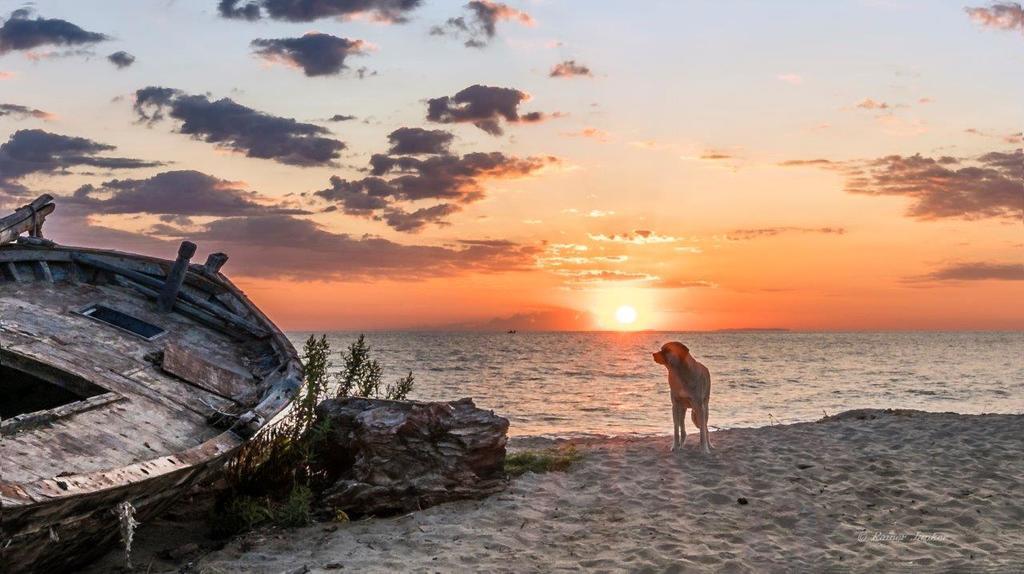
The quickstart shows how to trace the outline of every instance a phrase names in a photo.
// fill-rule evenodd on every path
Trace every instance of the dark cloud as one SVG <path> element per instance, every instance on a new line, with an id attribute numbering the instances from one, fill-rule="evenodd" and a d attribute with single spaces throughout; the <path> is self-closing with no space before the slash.
<path id="1" fill-rule="evenodd" d="M 893 155 L 864 161 L 831 162 L 827 160 L 789 161 L 782 164 L 792 166 L 810 165 L 838 171 L 846 176 L 846 191 L 857 194 L 902 196 L 912 199 L 907 216 L 925 220 L 948 218 L 974 219 L 997 218 L 1019 221 L 1024 217 L 1024 151 L 1018 150 L 1007 152 L 997 151 L 970 158 L 960 158 L 948 156 L 934 157 Z"/>
<path id="2" fill-rule="evenodd" d="M 993 152 L 968 160 L 948 157 L 932 158 L 919 155 L 909 156 L 892 155 L 847 168 L 847 191 L 860 194 L 905 196 L 913 200 L 907 215 L 920 219 L 957 218 L 971 219 L 988 218 L 1005 218 L 1020 221 L 1024 211 L 1024 152 L 1017 150 L 1013 152 Z"/>
<path id="3" fill-rule="evenodd" d="M 99 154 L 114 150 L 114 146 L 100 143 L 86 138 L 65 136 L 36 129 L 15 131 L 5 144 L 0 145 L 0 192 L 5 192 L 11 195 L 24 195 L 27 191 L 19 182 L 21 178 L 31 174 L 54 174 L 67 173 L 71 168 L 85 166 L 111 170 L 150 167 L 161 165 L 161 162 L 151 162 L 132 158 L 108 157 Z"/>
<path id="4" fill-rule="evenodd" d="M 218 5 L 218 11 L 222 17 L 252 21 L 258 20 L 263 17 L 293 22 L 309 22 L 324 18 L 347 18 L 356 17 L 366 14 L 378 21 L 397 23 L 407 21 L 407 14 L 421 5 L 423 0 L 221 0 Z"/>
<path id="5" fill-rule="evenodd" d="M 565 77 L 574 77 L 578 76 L 591 77 L 593 74 L 588 66 L 578 63 L 574 60 L 567 60 L 555 65 L 550 71 L 549 76 L 554 78 Z"/>
<path id="6" fill-rule="evenodd" d="M 498 21 L 516 21 L 524 25 L 531 26 L 534 22 L 532 18 L 528 13 L 512 8 L 506 4 L 487 0 L 472 0 L 464 6 L 469 15 L 450 18 L 442 25 L 433 26 L 430 31 L 430 35 L 441 36 L 447 35 L 461 38 L 465 38 L 464 43 L 465 47 L 480 48 L 484 47 L 496 36 L 496 29 Z"/>
<path id="7" fill-rule="evenodd" d="M 279 61 L 289 65 L 302 68 L 306 76 L 336 75 L 346 68 L 345 61 L 349 56 L 366 54 L 364 50 L 366 44 L 361 40 L 352 40 L 321 33 L 310 32 L 298 38 L 258 39 L 251 41 L 251 46 L 256 54 L 269 61 Z"/>
<path id="8" fill-rule="evenodd" d="M 734 159 L 732 155 L 720 152 L 706 152 L 700 156 L 700 159 L 703 160 L 715 161 L 719 160 Z"/>
<path id="9" fill-rule="evenodd" d="M 483 183 L 488 180 L 524 177 L 558 161 L 555 157 L 514 158 L 497 152 L 467 154 L 463 156 L 449 155 L 438 155 L 423 159 L 413 157 L 376 154 L 371 157 L 371 176 L 358 180 L 348 180 L 337 177 L 331 178 L 331 187 L 314 193 L 318 197 L 339 205 L 346 214 L 381 219 L 399 231 L 416 231 L 428 223 L 443 224 L 445 217 L 457 211 L 459 205 L 474 202 L 484 197 Z M 432 200 L 442 202 L 434 206 L 409 212 L 399 207 L 397 203 L 425 201 Z"/>
<path id="10" fill-rule="evenodd" d="M 967 262 L 950 264 L 940 268 L 926 275 L 910 279 L 911 282 L 930 281 L 974 281 L 987 280 L 1024 281 L 1024 263 Z"/>
<path id="11" fill-rule="evenodd" d="M 336 114 L 327 120 L 329 121 L 334 122 L 340 122 L 349 121 L 357 119 L 357 117 L 353 115 Z"/>
<path id="12" fill-rule="evenodd" d="M 349 235 L 330 232 L 307 220 L 284 215 L 222 219 L 212 222 L 202 232 L 190 234 L 195 240 L 215 243 L 218 249 L 230 254 L 243 274 L 267 276 L 286 276 L 314 279 L 318 278 L 375 276 L 393 278 L 443 276 L 470 271 L 490 272 L 524 270 L 531 269 L 536 248 L 515 244 L 497 246 L 473 245 L 455 248 L 398 244 L 382 238 L 365 236 L 356 238 Z"/>
<path id="13" fill-rule="evenodd" d="M 29 10 L 21 9 L 13 12 L 9 18 L 0 28 L 0 55 L 15 50 L 22 51 L 44 46 L 74 47 L 93 44 L 110 39 L 107 35 L 87 31 L 67 21 L 59 19 L 31 18 Z"/>
<path id="14" fill-rule="evenodd" d="M 439 123 L 470 123 L 493 136 L 501 135 L 503 131 L 500 122 L 502 118 L 508 123 L 530 123 L 542 121 L 546 117 L 541 112 L 532 112 L 520 115 L 518 107 L 521 103 L 530 99 L 529 94 L 516 89 L 474 85 L 464 89 L 452 96 L 446 96 L 428 100 L 427 120 Z"/>
<path id="15" fill-rule="evenodd" d="M 136 60 L 135 56 L 132 55 L 125 51 L 118 51 L 108 55 L 107 59 L 119 69 L 122 69 L 130 66 L 134 64 Z"/>
<path id="16" fill-rule="evenodd" d="M 353 236 L 329 231 L 309 220 L 282 214 L 223 218 L 186 230 L 165 224 L 150 230 L 165 238 L 159 238 L 150 233 L 137 233 L 104 227 L 92 221 L 83 214 L 59 209 L 52 218 L 49 236 L 63 244 L 114 248 L 161 257 L 172 257 L 181 239 L 197 241 L 203 253 L 220 251 L 230 255 L 230 273 L 235 276 L 308 280 L 420 279 L 450 276 L 466 273 L 493 273 L 531 270 L 537 247 L 513 243 L 496 245 L 470 244 L 451 247 L 400 244 L 374 236 Z"/>
<path id="17" fill-rule="evenodd" d="M 731 240 L 746 240 L 778 236 L 778 235 L 796 233 L 805 234 L 809 233 L 842 235 L 846 233 L 845 228 L 839 227 L 825 227 L 815 228 L 788 226 L 778 227 L 737 229 L 729 232 L 727 238 Z"/>
<path id="18" fill-rule="evenodd" d="M 162 214 L 170 217 L 165 223 L 187 223 L 180 218 L 195 216 L 217 216 L 221 217 L 278 213 L 301 214 L 302 210 L 266 204 L 266 199 L 257 193 L 245 190 L 241 183 L 220 179 L 201 172 L 190 170 L 164 172 L 145 179 L 116 179 L 105 182 L 97 187 L 89 185 L 82 187 L 72 196 L 61 201 L 74 209 L 90 213 L 115 214 Z M 110 195 L 105 199 L 96 198 L 100 194 Z"/>
<path id="19" fill-rule="evenodd" d="M 8 116 L 20 119 L 23 119 L 31 117 L 36 119 L 49 120 L 53 119 L 53 115 L 44 111 L 17 104 L 0 104 L 0 117 Z"/>
<path id="20" fill-rule="evenodd" d="M 388 153 L 392 155 L 444 154 L 449 151 L 449 147 L 454 139 L 453 134 L 443 130 L 428 130 L 420 128 L 412 128 L 405 127 L 394 130 L 387 136 L 391 146 Z"/>
<path id="21" fill-rule="evenodd" d="M 177 90 L 161 87 L 147 87 L 137 91 L 134 108 L 141 121 L 152 123 L 162 120 L 165 112 L 171 117 L 181 121 L 180 132 L 222 147 L 243 152 L 249 157 L 271 159 L 284 164 L 303 166 L 332 166 L 345 146 L 343 142 L 324 136 L 330 132 L 319 126 L 261 112 L 237 103 L 227 97 L 213 102 L 204 95 L 189 95 Z"/>
<path id="22" fill-rule="evenodd" d="M 972 20 L 984 26 L 999 29 L 1024 32 L 1024 11 L 1021 4 L 1016 2 L 998 2 L 986 7 L 969 7 L 964 9 Z"/>
<path id="23" fill-rule="evenodd" d="M 419 209 L 409 212 L 399 208 L 386 209 L 382 217 L 387 224 L 397 231 L 410 233 L 418 231 L 429 224 L 434 224 L 443 226 L 450 225 L 446 220 L 448 216 L 462 210 L 459 206 L 445 203 Z"/>
<path id="24" fill-rule="evenodd" d="M 780 166 L 789 167 L 812 166 L 825 167 L 835 165 L 836 162 L 827 159 L 819 158 L 818 159 L 802 160 L 787 160 L 779 163 Z"/>

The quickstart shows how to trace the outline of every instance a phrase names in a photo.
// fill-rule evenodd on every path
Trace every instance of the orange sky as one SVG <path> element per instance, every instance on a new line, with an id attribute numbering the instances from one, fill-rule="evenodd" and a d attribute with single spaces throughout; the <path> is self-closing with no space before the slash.
<path id="1" fill-rule="evenodd" d="M 406 14 L 330 12 L 291 22 L 264 11 L 257 22 L 238 21 L 199 4 L 113 2 L 109 12 L 40 0 L 32 13 L 1 14 L 0 46 L 0 207 L 11 208 L 44 191 L 61 197 L 47 232 L 60 242 L 110 247 L 170 257 L 184 238 L 232 256 L 225 271 L 285 329 L 507 328 L 568 329 L 1024 329 L 1024 153 L 1021 148 L 1024 41 L 1019 4 L 967 5 L 918 1 L 809 3 L 783 2 L 744 8 L 689 2 L 656 3 L 641 11 L 602 1 L 578 10 L 559 2 L 511 2 L 492 22 L 494 34 L 460 2 L 416 2 Z M 36 18 L 45 31 L 59 18 L 80 27 L 84 35 L 55 36 L 29 48 L 17 43 L 19 24 Z M 637 321 L 622 325 L 614 315 L 624 305 L 637 311 Z M 128 66 L 105 57 L 120 49 L 136 57 Z M 443 24 L 457 14 L 473 24 L 465 31 Z"/>

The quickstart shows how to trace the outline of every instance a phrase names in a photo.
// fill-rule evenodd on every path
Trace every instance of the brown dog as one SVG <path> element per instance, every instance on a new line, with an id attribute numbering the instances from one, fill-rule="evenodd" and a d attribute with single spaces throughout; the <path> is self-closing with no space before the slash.
<path id="1" fill-rule="evenodd" d="M 699 430 L 701 449 L 708 454 L 712 447 L 708 430 L 709 404 L 711 385 L 710 373 L 704 365 L 694 359 L 686 346 L 678 342 L 670 342 L 663 345 L 660 351 L 653 353 L 654 361 L 659 364 L 665 365 L 668 371 L 668 379 L 673 410 L 674 432 L 673 452 L 681 448 L 686 436 L 685 423 L 686 408 L 692 409 L 692 420 Z"/>

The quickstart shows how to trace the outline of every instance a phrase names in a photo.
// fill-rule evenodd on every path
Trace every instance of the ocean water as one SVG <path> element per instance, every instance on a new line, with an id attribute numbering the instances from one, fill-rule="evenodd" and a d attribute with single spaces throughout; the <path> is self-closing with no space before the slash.
<path id="1" fill-rule="evenodd" d="M 634 333 L 558 333 L 372 332 L 365 334 L 375 357 L 383 364 L 388 382 L 411 370 L 417 379 L 411 398 L 437 401 L 472 396 L 478 406 L 491 409 L 511 420 L 510 435 L 588 435 L 671 434 L 671 417 L 666 370 L 650 356 L 666 341 L 681 340 L 712 373 L 710 421 L 712 428 L 746 427 L 814 420 L 852 408 L 905 408 L 966 413 L 1024 413 L 1024 332 L 985 332 L 825 333 L 820 332 Z M 328 332 L 336 365 L 340 364 L 339 354 L 359 333 Z M 309 332 L 288 334 L 299 350 Z M 688 420 L 688 432 L 696 432 Z"/>

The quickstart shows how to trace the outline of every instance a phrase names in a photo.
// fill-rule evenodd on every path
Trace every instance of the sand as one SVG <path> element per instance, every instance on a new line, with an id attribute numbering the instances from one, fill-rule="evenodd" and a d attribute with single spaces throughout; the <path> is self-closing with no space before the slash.
<path id="1" fill-rule="evenodd" d="M 696 433 L 689 434 L 683 452 L 670 453 L 670 437 L 590 439 L 575 441 L 584 458 L 565 473 L 529 474 L 512 480 L 507 491 L 485 500 L 452 503 L 399 517 L 249 533 L 211 552 L 197 525 L 164 520 L 139 530 L 136 560 L 139 570 L 236 573 L 327 572 L 549 572 L 586 570 L 612 572 L 747 572 L 1022 571 L 1024 556 L 1024 415 L 965 415 L 911 411 L 852 411 L 818 422 L 713 432 L 716 449 L 709 457 L 698 452 Z M 202 548 L 175 560 L 159 559 L 157 551 L 180 547 L 189 539 Z M 531 438 L 512 441 L 515 449 L 548 447 L 559 441 Z M 116 552 L 91 570 L 100 573 L 118 563 Z"/>

